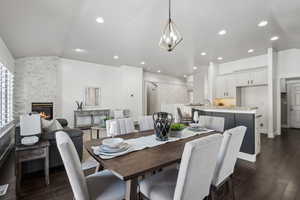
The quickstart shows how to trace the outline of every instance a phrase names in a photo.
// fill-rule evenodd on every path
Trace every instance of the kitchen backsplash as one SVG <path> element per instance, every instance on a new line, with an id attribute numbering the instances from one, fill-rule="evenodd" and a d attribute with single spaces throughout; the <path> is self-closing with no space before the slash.
<path id="1" fill-rule="evenodd" d="M 215 98 L 213 104 L 216 106 L 223 106 L 227 107 L 236 106 L 236 99 L 234 98 Z"/>

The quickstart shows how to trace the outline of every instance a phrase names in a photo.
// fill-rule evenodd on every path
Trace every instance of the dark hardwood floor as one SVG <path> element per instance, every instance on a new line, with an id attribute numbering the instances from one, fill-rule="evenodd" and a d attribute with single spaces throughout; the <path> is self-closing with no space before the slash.
<path id="1" fill-rule="evenodd" d="M 300 200 L 300 129 L 284 129 L 282 136 L 277 136 L 274 140 L 265 138 L 267 137 L 262 135 L 262 152 L 255 164 L 240 160 L 238 161 L 234 175 L 234 183 L 236 198 L 238 200 Z M 51 171 L 50 176 L 50 185 L 46 187 L 43 174 L 34 174 L 30 176 L 26 176 L 23 180 L 22 185 L 22 191 L 19 199 L 26 200 L 63 200 L 72 199 L 72 194 L 66 174 L 63 169 L 56 169 Z M 0 179 L 3 183 L 3 177 L 6 177 L 13 172 L 13 154 L 9 159 L 6 166 L 0 171 Z M 222 197 L 219 199 L 231 199 L 228 197 Z"/>

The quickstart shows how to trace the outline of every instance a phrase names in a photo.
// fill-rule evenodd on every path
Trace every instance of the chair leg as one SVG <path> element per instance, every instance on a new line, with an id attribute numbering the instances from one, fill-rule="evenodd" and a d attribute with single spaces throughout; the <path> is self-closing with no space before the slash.
<path id="1" fill-rule="evenodd" d="M 231 195 L 233 200 L 235 200 L 235 197 L 234 188 L 232 176 L 230 176 L 228 182 L 228 183 L 230 194 Z"/>
<path id="2" fill-rule="evenodd" d="M 210 193 L 208 199 L 211 200 L 217 200 L 216 189 L 212 187 L 211 186 Z"/>

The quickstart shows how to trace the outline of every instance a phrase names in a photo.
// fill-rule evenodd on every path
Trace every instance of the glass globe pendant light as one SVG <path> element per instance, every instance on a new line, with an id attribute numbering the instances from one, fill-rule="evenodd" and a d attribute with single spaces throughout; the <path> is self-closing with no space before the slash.
<path id="1" fill-rule="evenodd" d="M 169 0 L 169 18 L 165 27 L 164 28 L 159 44 L 160 47 L 167 50 L 168 51 L 172 51 L 182 40 L 183 42 L 183 38 L 177 29 L 177 28 L 174 22 L 172 21 L 171 16 L 171 0 Z"/>

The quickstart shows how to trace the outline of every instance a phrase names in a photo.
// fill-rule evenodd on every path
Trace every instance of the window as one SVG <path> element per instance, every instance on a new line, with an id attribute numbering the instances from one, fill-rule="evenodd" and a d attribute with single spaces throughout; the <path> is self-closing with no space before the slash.
<path id="1" fill-rule="evenodd" d="M 4 128 L 8 125 L 13 121 L 13 75 L 4 65 L 0 63 L 0 130 Z"/>

